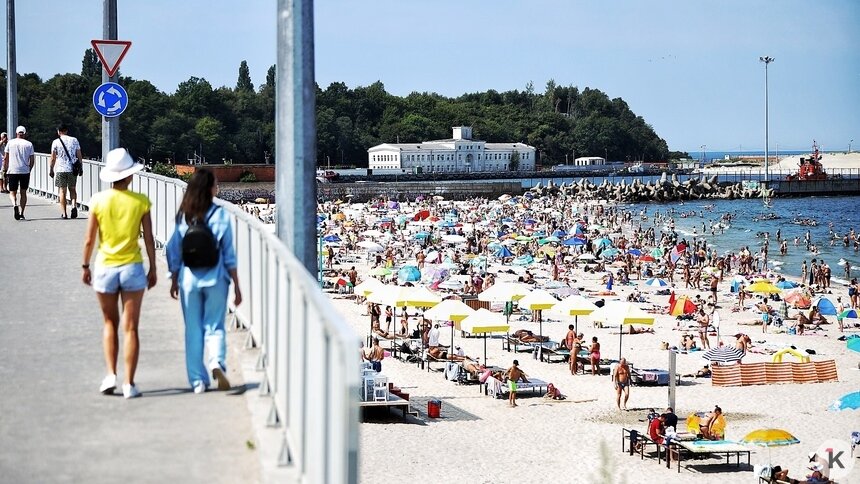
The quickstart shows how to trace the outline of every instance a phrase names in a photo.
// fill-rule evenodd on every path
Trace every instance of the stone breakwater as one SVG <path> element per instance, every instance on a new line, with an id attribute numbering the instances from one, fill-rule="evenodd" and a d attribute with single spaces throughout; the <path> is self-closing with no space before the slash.
<path id="1" fill-rule="evenodd" d="M 757 188 L 747 188 L 741 183 L 717 183 L 717 176 L 696 178 L 691 178 L 681 183 L 675 174 L 670 177 L 664 172 L 659 181 L 643 183 L 638 179 L 629 184 L 624 181 L 614 184 L 605 180 L 598 186 L 583 178 L 574 183 L 557 185 L 550 181 L 545 186 L 537 185 L 529 190 L 538 195 L 548 195 L 563 194 L 568 196 L 627 202 L 693 200 L 710 199 L 744 199 L 770 197 L 774 196 L 774 189 Z"/>

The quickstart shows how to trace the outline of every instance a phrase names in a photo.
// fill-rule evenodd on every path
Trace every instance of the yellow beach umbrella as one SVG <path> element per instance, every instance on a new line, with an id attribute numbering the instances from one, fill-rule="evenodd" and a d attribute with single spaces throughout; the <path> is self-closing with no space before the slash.
<path id="1" fill-rule="evenodd" d="M 595 319 L 613 323 L 617 322 L 619 325 L 619 361 L 621 357 L 621 346 L 623 335 L 623 326 L 635 324 L 648 325 L 653 325 L 655 318 L 653 314 L 647 313 L 632 303 L 621 301 L 609 301 L 605 305 L 599 312 Z"/>
<path id="2" fill-rule="evenodd" d="M 515 282 L 500 282 L 492 286 L 478 295 L 479 301 L 500 302 L 509 302 L 519 300 L 531 292 L 531 290 L 526 284 Z"/>
<path id="3" fill-rule="evenodd" d="M 476 311 L 461 301 L 454 299 L 449 299 L 441 302 L 425 312 L 424 317 L 431 320 L 438 321 L 461 321 L 467 317 L 475 313 Z"/>
<path id="4" fill-rule="evenodd" d="M 575 327 L 574 331 L 578 333 L 578 315 L 589 315 L 598 309 L 595 305 L 586 298 L 578 294 L 569 296 L 563 299 L 550 310 L 552 312 L 568 316 L 575 316 Z"/>
<path id="5" fill-rule="evenodd" d="M 410 307 L 416 307 L 427 308 L 434 307 L 442 301 L 442 297 L 423 286 L 410 288 L 412 289 L 407 292 L 407 298 L 406 305 Z"/>
<path id="6" fill-rule="evenodd" d="M 385 284 L 378 280 L 372 277 L 369 277 L 355 286 L 354 291 L 357 294 L 361 295 L 362 297 L 366 297 L 373 292 L 385 286 Z"/>
<path id="7" fill-rule="evenodd" d="M 769 429 L 759 429 L 751 432 L 738 442 L 742 443 L 767 447 L 768 449 L 768 463 L 770 463 L 770 448 L 774 447 L 791 445 L 801 443 L 798 439 L 785 430 L 768 428 Z"/>
<path id="8" fill-rule="evenodd" d="M 781 292 L 781 289 L 771 283 L 767 281 L 759 281 L 755 282 L 746 288 L 747 291 L 755 293 L 777 294 Z"/>
<path id="9" fill-rule="evenodd" d="M 461 330 L 474 334 L 483 334 L 484 344 L 484 365 L 486 366 L 487 362 L 486 351 L 486 341 L 488 333 L 507 333 L 511 327 L 506 323 L 504 315 L 498 313 L 494 313 L 484 308 L 480 308 L 471 315 L 461 321 Z"/>

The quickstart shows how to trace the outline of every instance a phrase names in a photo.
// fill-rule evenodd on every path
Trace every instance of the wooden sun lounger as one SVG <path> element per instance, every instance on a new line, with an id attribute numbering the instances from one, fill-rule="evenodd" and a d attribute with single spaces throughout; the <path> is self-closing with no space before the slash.
<path id="1" fill-rule="evenodd" d="M 740 467 L 741 461 L 741 456 L 745 454 L 747 458 L 746 464 L 750 465 L 751 454 L 752 450 L 747 447 L 732 441 L 698 441 L 672 441 L 669 445 L 669 456 L 677 462 L 677 469 L 680 474 L 681 464 L 684 454 L 704 456 L 709 455 L 713 455 L 726 458 L 725 464 L 730 464 L 731 455 L 737 457 L 736 466 Z M 667 468 L 671 468 L 671 463 L 667 459 Z"/>
<path id="2" fill-rule="evenodd" d="M 411 413 L 410 402 L 396 395 L 389 393 L 387 401 L 375 401 L 371 400 L 365 401 L 359 401 L 359 408 L 377 407 L 398 408 L 402 410 L 404 421 L 406 418 L 407 414 Z"/>
<path id="3" fill-rule="evenodd" d="M 557 342 L 546 342 L 541 345 L 536 343 L 535 348 L 542 346 L 540 353 L 540 360 L 550 363 L 554 361 L 557 362 L 565 362 L 569 360 L 570 356 L 570 350 L 562 347 Z"/>
<path id="4" fill-rule="evenodd" d="M 491 376 L 486 381 L 483 385 L 485 394 L 492 396 L 494 398 L 503 398 L 505 394 L 509 393 L 507 382 L 503 382 Z M 542 380 L 534 378 L 529 378 L 529 382 L 518 382 L 518 394 L 519 394 L 526 390 L 530 390 L 534 393 L 535 391 L 542 395 L 547 391 L 548 383 Z"/>

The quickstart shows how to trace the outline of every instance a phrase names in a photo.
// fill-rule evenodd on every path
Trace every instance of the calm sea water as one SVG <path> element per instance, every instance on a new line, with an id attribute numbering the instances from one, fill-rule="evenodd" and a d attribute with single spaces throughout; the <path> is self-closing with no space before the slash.
<path id="1" fill-rule="evenodd" d="M 772 207 L 766 209 L 761 200 L 723 200 L 686 202 L 682 205 L 677 203 L 651 203 L 629 204 L 624 206 L 637 212 L 646 209 L 650 219 L 645 225 L 652 224 L 654 211 L 665 212 L 674 207 L 677 212 L 696 212 L 696 216 L 684 218 L 675 215 L 676 232 L 691 241 L 696 231 L 696 237 L 705 238 L 720 254 L 730 251 L 736 252 L 747 245 L 753 253 L 760 248 L 764 240 L 760 234 L 768 231 L 770 235 L 769 260 L 783 263 L 775 266 L 786 274 L 800 276 L 802 260 L 809 262 L 811 258 L 824 259 L 830 266 L 834 278 L 844 278 L 844 267 L 838 264 L 841 258 L 851 263 L 851 277 L 860 276 L 860 252 L 855 252 L 851 242 L 848 247 L 843 247 L 842 238 L 851 228 L 860 233 L 860 196 L 845 197 L 815 197 L 772 200 Z M 710 235 L 710 227 L 718 223 L 724 213 L 733 213 L 734 219 L 723 234 Z M 776 231 L 781 230 L 782 238 L 788 239 L 788 252 L 786 256 L 779 255 L 779 245 L 776 241 Z M 791 223 L 796 218 L 811 218 L 817 221 L 818 226 L 804 226 Z M 812 243 L 818 247 L 819 254 L 813 254 L 806 250 L 805 235 L 809 231 Z M 830 245 L 830 222 L 839 238 L 834 245 Z M 781 218 L 772 220 L 754 220 L 768 213 L 778 214 Z M 702 235 L 703 221 L 707 230 L 706 234 Z M 794 245 L 794 237 L 798 237 L 799 246 Z M 714 206 L 708 211 L 707 206 Z"/>

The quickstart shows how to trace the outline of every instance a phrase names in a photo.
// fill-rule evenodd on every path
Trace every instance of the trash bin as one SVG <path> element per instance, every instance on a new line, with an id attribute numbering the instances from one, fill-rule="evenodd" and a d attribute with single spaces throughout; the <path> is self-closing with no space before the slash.
<path id="1" fill-rule="evenodd" d="M 440 418 L 441 406 L 441 400 L 432 399 L 428 401 L 428 406 L 427 413 L 430 418 Z"/>

